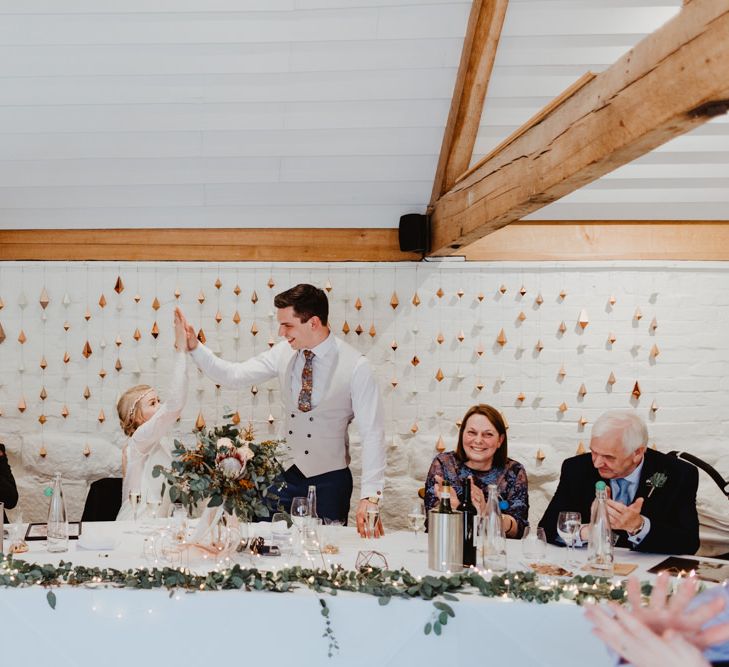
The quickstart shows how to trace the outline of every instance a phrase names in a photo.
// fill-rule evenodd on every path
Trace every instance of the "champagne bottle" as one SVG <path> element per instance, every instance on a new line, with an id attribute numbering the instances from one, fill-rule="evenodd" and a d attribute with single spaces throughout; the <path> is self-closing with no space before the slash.
<path id="1" fill-rule="evenodd" d="M 614 559 L 612 535 L 606 504 L 607 496 L 607 490 L 605 482 L 601 480 L 596 483 L 596 499 L 592 507 L 589 531 L 588 556 L 587 558 L 590 568 L 612 575 Z"/>
<path id="2" fill-rule="evenodd" d="M 317 510 L 316 485 L 309 485 L 307 495 L 307 501 L 309 509 L 309 516 L 312 518 L 318 518 Z"/>
<path id="3" fill-rule="evenodd" d="M 49 552 L 64 552 L 68 550 L 68 525 L 60 472 L 56 473 L 50 495 L 50 500 L 47 527 L 47 547 Z"/>
<path id="4" fill-rule="evenodd" d="M 444 481 L 441 486 L 440 498 L 439 503 L 436 509 L 437 513 L 449 514 L 453 513 L 451 505 L 451 500 L 450 493 L 451 487 L 449 483 Z"/>
<path id="5" fill-rule="evenodd" d="M 476 548 L 474 530 L 474 520 L 477 514 L 476 507 L 473 505 L 471 497 L 471 481 L 469 477 L 465 482 L 464 486 L 463 501 L 460 508 L 463 514 L 463 520 L 464 524 L 463 531 L 463 566 L 468 567 L 476 565 Z"/>

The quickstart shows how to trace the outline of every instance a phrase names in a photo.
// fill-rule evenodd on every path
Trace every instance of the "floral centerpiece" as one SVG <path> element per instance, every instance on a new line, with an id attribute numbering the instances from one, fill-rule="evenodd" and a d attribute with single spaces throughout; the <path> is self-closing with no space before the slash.
<path id="1" fill-rule="evenodd" d="M 172 503 L 180 502 L 190 510 L 206 501 L 207 508 L 219 508 L 243 521 L 269 517 L 272 509 L 278 508 L 278 493 L 283 486 L 282 477 L 283 469 L 279 461 L 284 442 L 277 440 L 255 442 L 252 426 L 242 430 L 231 422 L 209 429 L 203 428 L 197 431 L 197 445 L 190 449 L 178 440 L 174 441 L 173 460 L 169 469 L 157 464 L 153 470 L 153 477 L 164 476 L 162 496 L 169 487 L 169 497 Z"/>

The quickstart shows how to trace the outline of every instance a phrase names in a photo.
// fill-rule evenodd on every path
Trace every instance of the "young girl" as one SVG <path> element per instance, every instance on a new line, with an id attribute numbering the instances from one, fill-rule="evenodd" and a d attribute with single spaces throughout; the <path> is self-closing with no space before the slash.
<path id="1" fill-rule="evenodd" d="M 162 439 L 171 430 L 182 411 L 187 395 L 186 350 L 185 328 L 176 312 L 175 317 L 175 361 L 169 388 L 169 398 L 165 403 L 161 402 L 155 389 L 147 385 L 137 385 L 127 390 L 118 401 L 117 408 L 122 430 L 130 438 L 122 451 L 123 473 L 122 504 L 116 520 L 132 520 L 134 513 L 129 493 L 140 493 L 138 515 L 142 514 L 147 501 L 162 501 L 164 507 L 168 500 L 161 497 L 162 477 L 153 478 L 152 471 L 156 464 L 169 466 L 171 459 L 171 443 L 163 444 Z"/>

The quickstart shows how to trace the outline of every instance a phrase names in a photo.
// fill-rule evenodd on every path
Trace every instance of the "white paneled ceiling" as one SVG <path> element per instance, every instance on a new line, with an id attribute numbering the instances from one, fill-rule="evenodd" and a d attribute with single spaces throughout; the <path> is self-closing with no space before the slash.
<path id="1" fill-rule="evenodd" d="M 0 0 L 0 228 L 223 227 L 396 227 L 402 213 L 425 210 L 430 194 L 471 2 L 440 0 L 27 0 Z M 477 159 L 587 70 L 600 71 L 677 11 L 681 0 L 511 0 L 476 147 Z M 729 172 L 729 125 L 717 120 L 533 215 L 542 218 L 725 218 Z"/>
<path id="2" fill-rule="evenodd" d="M 675 15 L 682 5 L 682 0 L 580 0 L 574 1 L 532 0 L 510 0 L 474 154 L 474 163 L 587 71 L 601 72 L 639 41 Z M 729 124 L 725 117 L 720 117 L 664 145 L 640 159 L 613 172 L 531 215 L 527 219 L 556 220 L 729 219 Z"/>
<path id="3" fill-rule="evenodd" d="M 0 224 L 3 228 L 177 226 L 270 227 L 396 227 L 401 213 L 425 210 L 431 188 L 470 7 L 469 2 L 388 0 L 26 0 L 21 3 L 0 1 Z"/>

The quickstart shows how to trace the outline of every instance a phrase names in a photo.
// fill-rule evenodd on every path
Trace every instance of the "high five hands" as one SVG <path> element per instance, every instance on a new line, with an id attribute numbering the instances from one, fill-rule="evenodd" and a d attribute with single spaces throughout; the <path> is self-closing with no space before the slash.
<path id="1" fill-rule="evenodd" d="M 177 347 L 177 332 L 178 320 L 184 333 L 186 344 L 186 350 L 190 351 L 196 348 L 198 344 L 197 336 L 193 327 L 187 321 L 184 315 L 179 307 L 175 307 L 175 312 L 176 343 Z"/>

